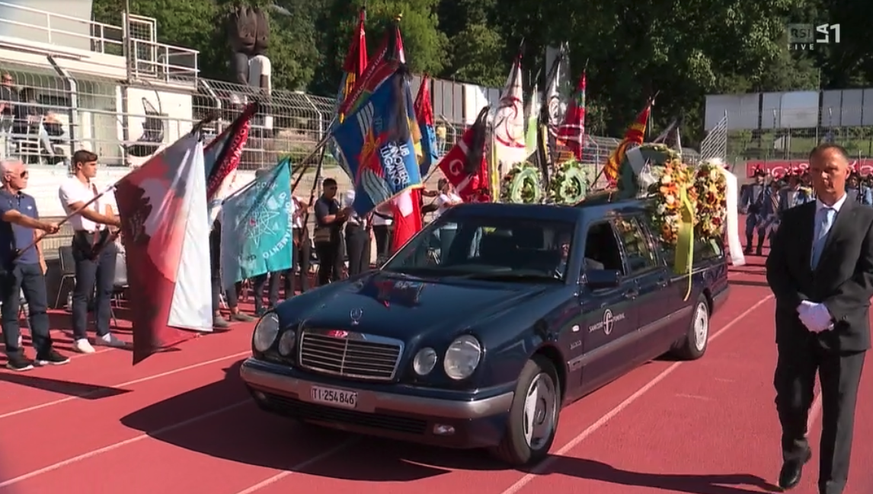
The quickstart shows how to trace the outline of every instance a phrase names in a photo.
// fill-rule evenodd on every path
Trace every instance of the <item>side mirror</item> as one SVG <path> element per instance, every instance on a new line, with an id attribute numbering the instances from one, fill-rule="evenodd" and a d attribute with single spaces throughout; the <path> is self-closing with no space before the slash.
<path id="1" fill-rule="evenodd" d="M 585 282 L 590 289 L 595 290 L 618 287 L 621 282 L 621 272 L 617 270 L 586 270 L 584 273 Z"/>

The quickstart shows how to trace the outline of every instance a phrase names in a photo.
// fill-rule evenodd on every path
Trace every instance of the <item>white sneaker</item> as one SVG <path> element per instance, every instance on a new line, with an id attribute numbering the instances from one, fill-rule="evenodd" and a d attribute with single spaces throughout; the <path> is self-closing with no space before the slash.
<path id="1" fill-rule="evenodd" d="M 85 354 L 95 353 L 95 349 L 93 347 L 87 339 L 83 338 L 84 339 L 79 339 L 75 340 L 72 347 L 74 351 Z"/>
<path id="2" fill-rule="evenodd" d="M 95 345 L 112 347 L 115 348 L 124 348 L 128 346 L 127 343 L 119 339 L 109 332 L 108 334 L 95 338 L 94 343 Z"/>

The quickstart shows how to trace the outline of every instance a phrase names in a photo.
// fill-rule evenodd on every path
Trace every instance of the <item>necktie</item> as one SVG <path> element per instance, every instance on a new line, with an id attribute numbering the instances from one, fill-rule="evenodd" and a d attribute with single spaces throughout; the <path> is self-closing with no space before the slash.
<path id="1" fill-rule="evenodd" d="M 817 224 L 816 231 L 817 235 L 813 242 L 811 262 L 811 266 L 814 270 L 818 264 L 830 229 L 831 229 L 836 211 L 834 209 L 825 207 L 819 210 L 816 215 Z"/>

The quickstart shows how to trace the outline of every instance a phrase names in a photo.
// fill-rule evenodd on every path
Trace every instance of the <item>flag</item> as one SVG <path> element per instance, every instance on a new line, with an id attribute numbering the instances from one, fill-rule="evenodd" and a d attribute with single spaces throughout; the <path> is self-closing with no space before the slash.
<path id="1" fill-rule="evenodd" d="M 559 128 L 557 138 L 572 152 L 575 159 L 581 161 L 584 147 L 586 98 L 586 92 L 587 74 L 583 72 L 578 85 L 576 93 L 570 103 L 562 124 Z"/>
<path id="2" fill-rule="evenodd" d="M 204 165 L 206 180 L 206 198 L 208 206 L 208 221 L 211 226 L 217 217 L 222 201 L 230 194 L 244 147 L 247 141 L 252 117 L 258 112 L 259 104 L 255 102 L 247 105 L 239 116 L 218 136 L 210 142 L 204 151 Z"/>
<path id="3" fill-rule="evenodd" d="M 500 177 L 513 165 L 524 162 L 527 157 L 525 147 L 525 138 L 524 133 L 525 127 L 523 101 L 521 61 L 520 54 L 514 62 L 495 113 L 493 131 L 495 149 L 494 154 L 496 161 L 492 166 L 497 165 Z"/>
<path id="4" fill-rule="evenodd" d="M 617 148 L 613 151 L 604 167 L 604 173 L 610 184 L 614 186 L 617 182 L 620 172 L 620 166 L 623 161 L 628 150 L 640 146 L 643 142 L 650 113 L 652 102 L 650 100 L 639 114 L 634 122 L 628 129 L 622 141 Z"/>
<path id="5" fill-rule="evenodd" d="M 289 159 L 284 159 L 268 173 L 256 178 L 245 188 L 227 198 L 222 207 L 221 252 L 220 266 L 223 287 L 230 287 L 239 281 L 272 272 L 284 271 L 292 268 L 293 239 L 291 226 L 292 222 L 291 165 Z"/>
<path id="6" fill-rule="evenodd" d="M 421 198 L 421 190 L 417 189 L 408 189 L 402 193 L 392 201 L 393 213 L 393 223 L 394 227 L 392 237 L 392 251 L 395 252 L 417 233 L 422 229 Z"/>
<path id="7" fill-rule="evenodd" d="M 428 77 L 426 75 L 421 78 L 421 85 L 414 102 L 415 118 L 419 126 L 421 137 L 421 145 L 422 159 L 420 163 L 420 173 L 422 177 L 427 176 L 432 165 L 440 159 L 437 153 L 433 109 L 431 102 Z"/>
<path id="8" fill-rule="evenodd" d="M 568 76 L 569 72 L 567 50 L 567 44 L 562 44 L 555 59 L 552 64 L 547 75 L 546 82 L 541 120 L 546 123 L 552 136 L 556 135 L 559 127 L 563 120 L 566 109 L 566 105 L 562 100 L 566 94 L 565 88 L 569 85 Z"/>
<path id="9" fill-rule="evenodd" d="M 133 364 L 138 363 L 152 354 L 191 338 L 196 334 L 179 329 L 210 332 L 213 325 L 212 297 L 208 239 L 210 226 L 207 215 L 204 152 L 199 136 L 187 135 L 117 182 L 115 193 L 127 263 L 133 326 Z"/>
<path id="10" fill-rule="evenodd" d="M 338 92 L 334 111 L 337 116 L 334 126 L 341 121 L 344 116 L 339 113 L 339 108 L 353 90 L 356 82 L 363 74 L 368 64 L 365 23 L 366 17 L 366 9 L 362 8 L 359 15 L 359 19 L 355 35 L 353 37 L 343 65 L 343 77 Z M 347 165 L 343 161 L 334 141 L 331 139 L 328 145 L 331 154 L 345 172 L 350 175 Z"/>
<path id="11" fill-rule="evenodd" d="M 440 169 L 464 202 L 491 202 L 485 148 L 488 124 L 487 119 L 490 108 L 485 106 L 481 111 L 473 125 L 465 131 L 462 137 L 442 159 L 439 164 Z"/>
<path id="12" fill-rule="evenodd" d="M 415 134 L 418 129 L 412 114 L 412 97 L 405 69 L 399 69 L 368 98 L 366 102 L 351 114 L 336 128 L 334 136 L 344 158 L 349 165 L 355 190 L 355 200 L 352 207 L 361 216 L 366 215 L 378 205 L 386 202 L 410 187 L 420 187 L 422 182 L 415 147 Z"/>
<path id="13" fill-rule="evenodd" d="M 398 20 L 387 31 L 382 45 L 374 58 L 369 60 L 366 69 L 362 75 L 356 78 L 354 86 L 338 109 L 338 113 L 342 119 L 356 110 L 389 78 L 394 74 L 401 65 L 405 63 L 405 58 Z"/>
<path id="14" fill-rule="evenodd" d="M 526 153 L 529 157 L 536 153 L 538 137 L 537 139 L 539 116 L 538 114 L 540 106 L 538 99 L 538 87 L 535 85 L 532 90 L 532 94 L 525 111 L 527 122 L 525 137 L 525 145 Z"/>

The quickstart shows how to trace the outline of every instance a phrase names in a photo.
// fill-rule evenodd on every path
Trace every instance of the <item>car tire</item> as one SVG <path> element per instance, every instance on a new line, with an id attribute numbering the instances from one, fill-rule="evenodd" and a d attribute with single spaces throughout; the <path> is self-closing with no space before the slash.
<path id="1" fill-rule="evenodd" d="M 693 307 L 691 320 L 686 334 L 677 344 L 672 353 L 678 358 L 684 360 L 695 360 L 701 358 L 705 353 L 708 345 L 709 333 L 710 312 L 708 302 L 704 294 L 701 294 Z"/>
<path id="2" fill-rule="evenodd" d="M 522 466 L 537 463 L 546 457 L 555 439 L 562 399 L 561 394 L 561 386 L 554 365 L 542 355 L 535 355 L 525 365 L 519 376 L 503 439 L 499 445 L 491 450 L 491 454 L 496 458 L 513 466 Z"/>

